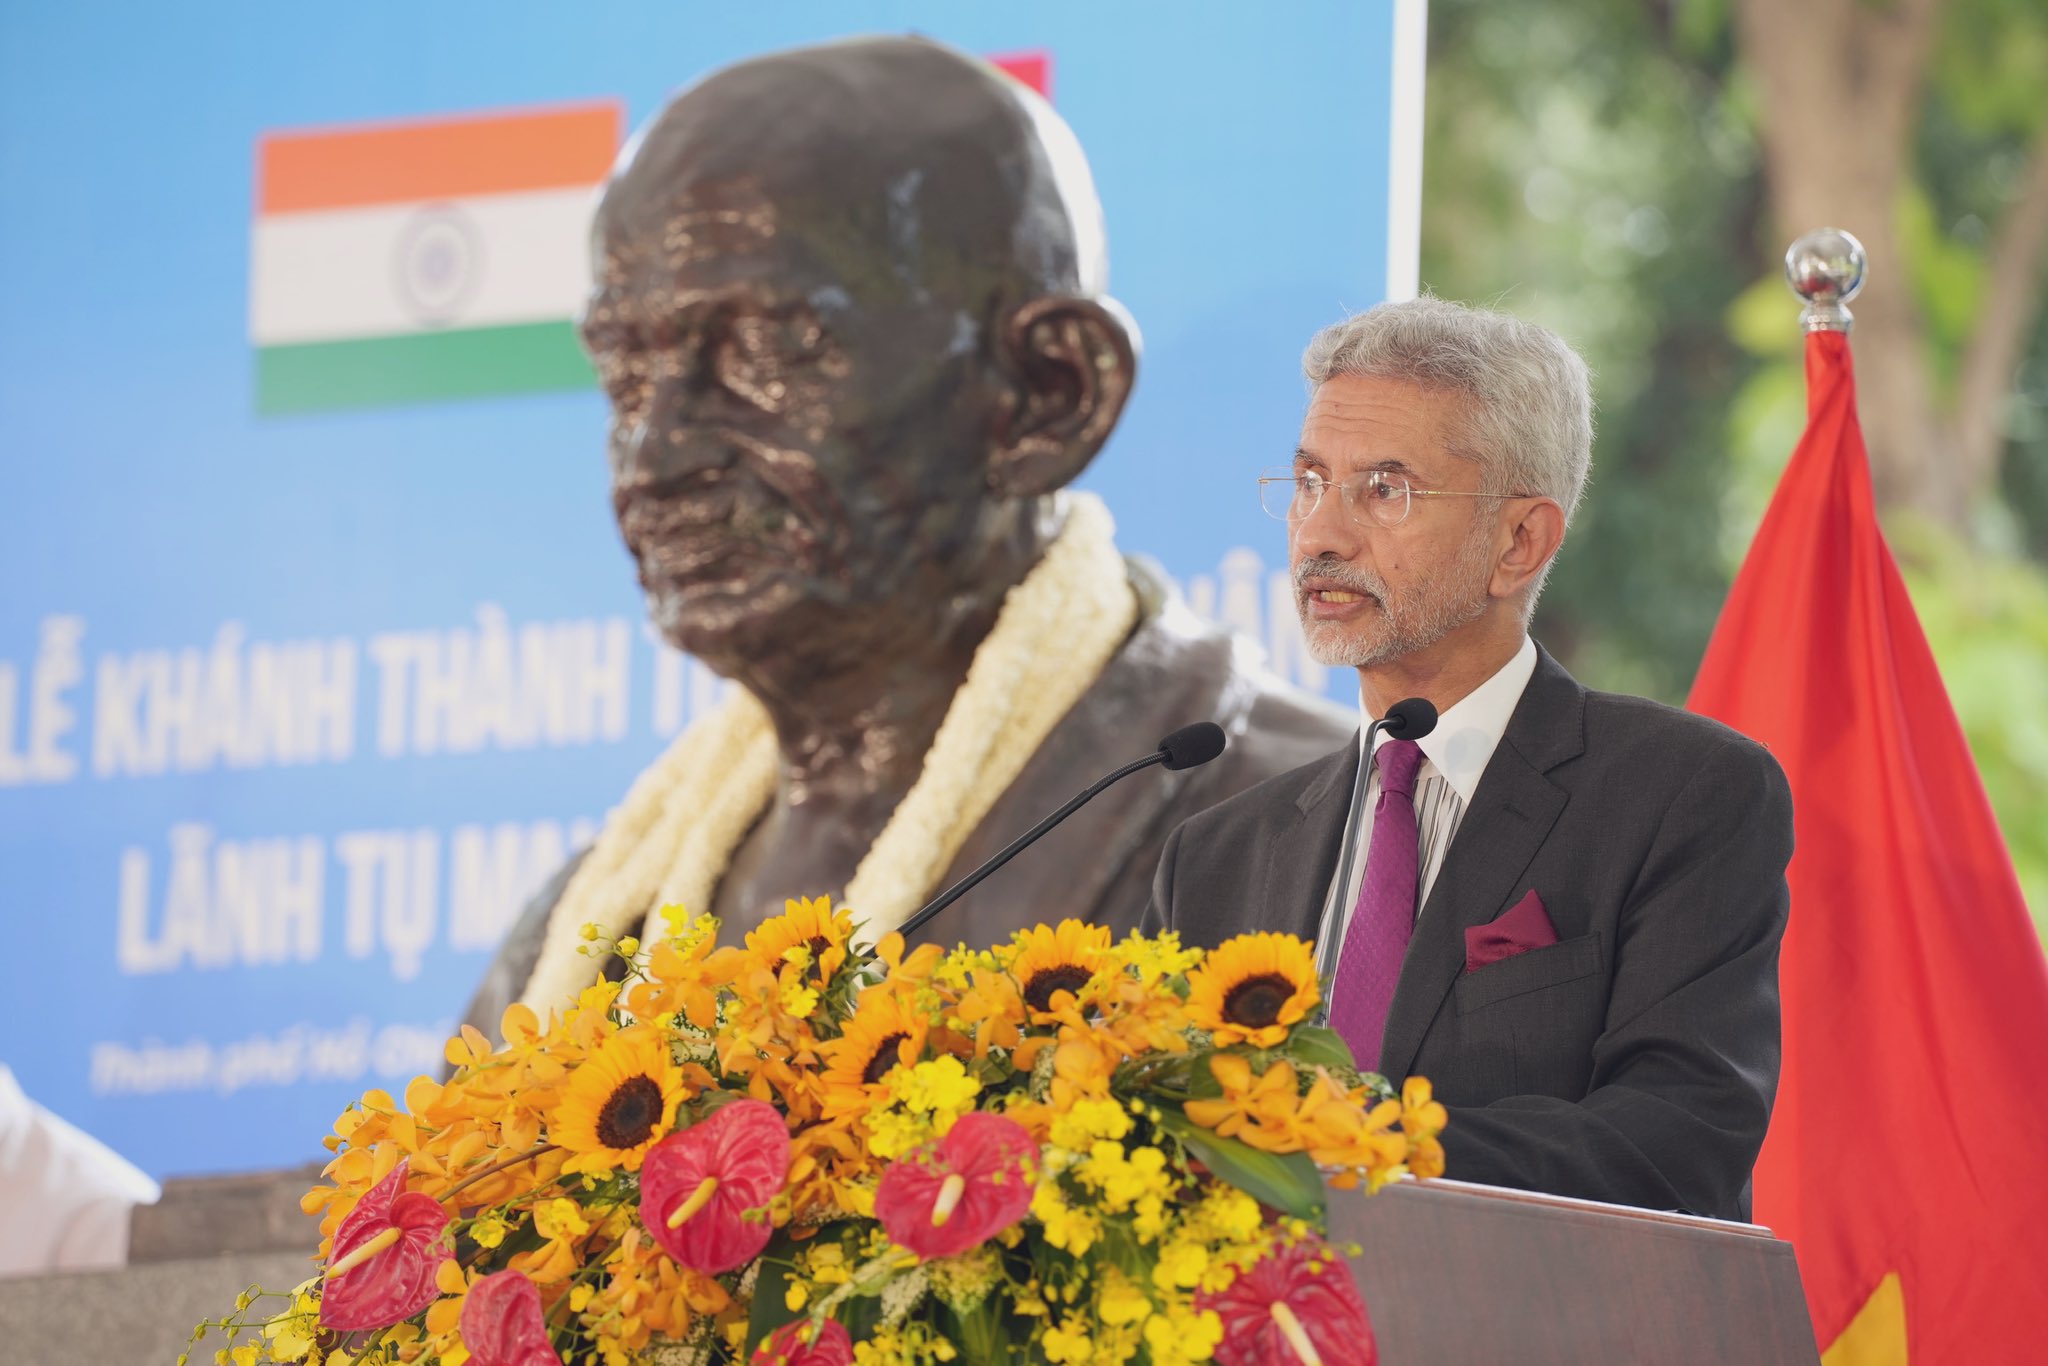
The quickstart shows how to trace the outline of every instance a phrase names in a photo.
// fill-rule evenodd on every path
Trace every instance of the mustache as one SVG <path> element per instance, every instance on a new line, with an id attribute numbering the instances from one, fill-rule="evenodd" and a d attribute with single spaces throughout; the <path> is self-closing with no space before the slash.
<path id="1" fill-rule="evenodd" d="M 618 526 L 638 566 L 642 586 L 652 589 L 657 583 L 681 584 L 784 569 L 806 577 L 837 570 L 827 532 L 801 514 L 793 503 L 756 486 L 736 490 L 728 480 L 719 487 L 700 487 L 684 492 L 636 490 L 617 497 Z"/>
<path id="2" fill-rule="evenodd" d="M 842 550 L 836 503 L 808 453 L 777 448 L 733 432 L 709 429 L 698 436 L 706 445 L 701 457 L 678 461 L 680 472 L 641 475 L 614 483 L 613 505 L 624 539 L 636 553 L 659 550 L 682 539 L 748 540 L 772 554 L 779 550 L 794 562 Z"/>
<path id="3" fill-rule="evenodd" d="M 1366 594 L 1383 603 L 1388 599 L 1388 590 L 1384 581 L 1376 575 L 1341 562 L 1304 557 L 1294 566 L 1292 577 L 1297 596 L 1304 591 L 1308 580 L 1312 578 L 1327 581 L 1343 590 Z"/>

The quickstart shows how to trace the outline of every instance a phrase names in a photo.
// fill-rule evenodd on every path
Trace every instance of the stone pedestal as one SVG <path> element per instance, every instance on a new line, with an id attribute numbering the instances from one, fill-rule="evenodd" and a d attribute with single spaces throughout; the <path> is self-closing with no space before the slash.
<path id="1" fill-rule="evenodd" d="M 317 1222 L 299 1211 L 298 1200 L 318 1179 L 318 1166 L 240 1175 L 169 1180 L 157 1205 L 137 1207 L 131 1220 L 129 1265 L 122 1269 L 0 1279 L 0 1359 L 8 1366 L 172 1366 L 197 1322 L 229 1312 L 238 1293 L 254 1284 L 281 1291 L 298 1284 L 316 1271 Z M 210 1366 L 213 1347 L 225 1343 L 217 1334 L 194 1366 Z"/>

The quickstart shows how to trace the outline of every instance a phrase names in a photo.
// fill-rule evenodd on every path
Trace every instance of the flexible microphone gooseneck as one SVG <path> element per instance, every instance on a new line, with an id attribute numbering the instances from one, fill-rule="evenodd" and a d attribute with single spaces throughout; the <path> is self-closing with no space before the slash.
<path id="1" fill-rule="evenodd" d="M 1359 767 L 1352 797 L 1352 808 L 1355 813 L 1362 802 L 1376 758 L 1375 741 L 1380 730 L 1395 739 L 1418 740 L 1434 731 L 1439 719 L 1437 708 L 1425 698 L 1411 697 L 1391 705 L 1382 717 L 1368 726 L 1363 742 L 1364 758 Z M 1331 896 L 1335 924 L 1340 927 L 1346 910 L 1342 903 L 1349 890 L 1353 869 L 1358 855 L 1357 838 L 1347 838 L 1340 863 L 1339 876 Z M 1354 823 L 1347 832 L 1356 828 Z"/>
<path id="2" fill-rule="evenodd" d="M 1146 768 L 1159 765 L 1169 770 L 1181 770 L 1208 763 L 1222 753 L 1227 743 L 1224 731 L 1216 723 L 1204 721 L 1184 726 L 1162 739 L 1155 751 L 1116 770 L 1078 794 L 906 920 L 897 929 L 906 939 L 916 930 L 1090 800 L 1121 779 Z"/>

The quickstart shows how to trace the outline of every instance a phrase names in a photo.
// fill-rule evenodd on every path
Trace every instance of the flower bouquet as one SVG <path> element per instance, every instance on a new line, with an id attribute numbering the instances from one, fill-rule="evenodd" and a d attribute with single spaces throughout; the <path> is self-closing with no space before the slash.
<path id="1" fill-rule="evenodd" d="M 508 1366 L 914 1363 L 1359 1363 L 1373 1360 L 1371 1326 L 1341 1257 L 1321 1239 L 1325 1189 L 1441 1172 L 1444 1112 L 1417 1078 L 1397 1097 L 1328 1030 L 1307 1023 L 1321 996 L 1308 945 L 1286 935 L 1245 935 L 1205 954 L 1166 936 L 1123 939 L 1074 921 L 1033 929 L 990 951 L 856 944 L 852 914 L 821 899 L 792 904 L 737 946 L 716 946 L 716 921 L 664 911 L 668 937 L 650 945 L 586 933 L 588 952 L 622 959 L 623 979 L 599 982 L 549 1020 L 512 1006 L 499 1049 L 470 1027 L 448 1045 L 449 1080 L 415 1079 L 400 1102 L 375 1089 L 341 1115 L 326 1146 L 336 1154 L 303 1207 L 321 1218 L 320 1272 L 282 1296 L 252 1290 L 196 1332 L 226 1331 L 217 1361 Z"/>

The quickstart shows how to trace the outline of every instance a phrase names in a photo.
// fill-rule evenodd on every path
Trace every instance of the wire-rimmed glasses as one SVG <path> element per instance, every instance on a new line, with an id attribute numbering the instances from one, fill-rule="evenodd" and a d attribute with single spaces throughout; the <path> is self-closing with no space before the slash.
<path id="1" fill-rule="evenodd" d="M 1270 471 L 1259 479 L 1262 508 L 1273 518 L 1291 523 L 1303 521 L 1318 509 L 1327 490 L 1335 484 L 1346 514 L 1354 521 L 1388 527 L 1399 525 L 1409 516 L 1415 498 L 1450 497 L 1511 499 L 1534 496 L 1528 494 L 1417 489 L 1401 474 L 1377 469 L 1362 471 L 1336 482 L 1326 479 L 1319 470 Z"/>

